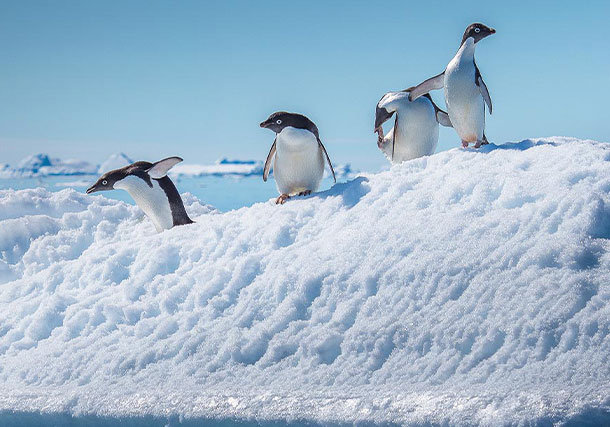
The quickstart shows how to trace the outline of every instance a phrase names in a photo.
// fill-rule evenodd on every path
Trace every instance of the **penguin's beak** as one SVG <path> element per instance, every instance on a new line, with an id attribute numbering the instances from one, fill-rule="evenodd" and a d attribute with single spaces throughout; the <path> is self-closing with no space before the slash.
<path id="1" fill-rule="evenodd" d="M 260 123 L 260 127 L 262 128 L 266 128 L 268 125 L 267 121 L 264 121 Z"/>
<path id="2" fill-rule="evenodd" d="M 491 34 L 495 34 L 496 32 L 496 30 L 492 28 L 490 28 L 490 32 Z"/>
<path id="3" fill-rule="evenodd" d="M 381 107 L 382 108 L 378 107 L 376 109 L 376 113 L 375 124 L 374 133 L 378 132 L 378 130 L 382 125 L 384 123 L 394 114 L 394 112 L 390 113 L 385 108 Z"/>
<path id="4" fill-rule="evenodd" d="M 86 194 L 90 194 L 102 190 L 97 187 L 97 183 L 87 189 L 86 192 Z"/>

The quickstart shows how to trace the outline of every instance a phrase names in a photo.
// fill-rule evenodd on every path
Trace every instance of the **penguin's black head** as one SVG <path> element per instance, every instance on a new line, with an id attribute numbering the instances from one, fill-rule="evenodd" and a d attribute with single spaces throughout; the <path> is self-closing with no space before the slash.
<path id="1" fill-rule="evenodd" d="M 101 176 L 96 183 L 86 190 L 87 195 L 88 194 L 100 191 L 104 191 L 113 190 L 116 182 L 120 181 L 129 175 L 135 175 L 149 182 L 150 181 L 150 177 L 147 172 L 154 166 L 152 163 L 144 161 L 139 161 L 119 169 L 113 170 L 106 173 Z"/>
<path id="2" fill-rule="evenodd" d="M 465 31 L 462 40 L 462 44 L 471 36 L 474 40 L 474 44 L 486 37 L 495 33 L 495 29 L 489 27 L 483 24 L 479 23 L 474 23 L 469 25 Z"/>
<path id="3" fill-rule="evenodd" d="M 120 169 L 114 170 L 108 172 L 104 174 L 98 179 L 96 183 L 87 189 L 86 192 L 88 194 L 100 191 L 106 191 L 114 189 L 114 184 L 124 178 L 128 175 L 125 167 Z"/>
<path id="4" fill-rule="evenodd" d="M 387 109 L 383 107 L 379 107 L 379 103 L 376 108 L 375 127 L 373 132 L 377 132 L 380 127 L 389 119 L 393 116 L 394 112 L 395 111 L 389 112 Z"/>
<path id="5" fill-rule="evenodd" d="M 299 129 L 305 129 L 310 131 L 317 137 L 319 138 L 319 133 L 315 124 L 305 116 L 300 114 L 280 111 L 282 112 L 276 112 L 270 115 L 268 119 L 260 123 L 260 127 L 269 129 L 279 134 L 285 127 L 293 127 Z"/>
<path id="6" fill-rule="evenodd" d="M 151 188 L 153 187 L 151 179 L 171 181 L 166 176 L 167 172 L 175 165 L 184 159 L 174 156 L 166 158 L 154 163 L 143 161 L 138 161 L 122 168 L 110 171 L 101 176 L 95 184 L 86 190 L 87 194 L 99 191 L 113 190 L 116 183 L 128 176 L 133 175 L 145 181 Z"/>

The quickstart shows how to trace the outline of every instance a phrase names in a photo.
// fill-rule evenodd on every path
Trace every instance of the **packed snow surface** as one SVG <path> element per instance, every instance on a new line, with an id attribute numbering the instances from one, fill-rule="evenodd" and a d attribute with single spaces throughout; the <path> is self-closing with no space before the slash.
<path id="1" fill-rule="evenodd" d="M 281 207 L 269 201 L 221 214 L 186 194 L 185 206 L 196 223 L 157 234 L 150 220 L 135 206 L 69 190 L 53 193 L 41 189 L 0 191 L 0 421 L 12 413 L 113 417 L 153 416 L 187 422 L 194 419 L 275 421 L 499 424 L 512 423 L 610 422 L 610 144 L 563 138 L 549 138 L 475 149 L 456 149 L 394 166 L 387 172 L 360 177 L 306 198 L 293 198 Z"/>

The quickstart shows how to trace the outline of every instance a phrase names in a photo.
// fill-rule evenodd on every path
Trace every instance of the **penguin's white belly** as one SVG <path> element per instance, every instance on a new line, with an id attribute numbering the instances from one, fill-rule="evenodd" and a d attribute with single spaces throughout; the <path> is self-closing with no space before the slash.
<path id="1" fill-rule="evenodd" d="M 273 172 L 277 187 L 281 194 L 293 195 L 305 191 L 316 191 L 323 177 L 324 169 L 324 156 L 315 136 L 307 130 L 285 127 L 277 136 Z"/>
<path id="2" fill-rule="evenodd" d="M 482 141 L 485 122 L 484 102 L 479 89 L 475 82 L 475 73 L 474 62 L 470 64 L 459 63 L 455 65 L 452 61 L 448 66 L 445 72 L 445 97 L 447 108 L 447 112 L 454 128 L 462 140 L 468 142 Z"/>
<path id="3" fill-rule="evenodd" d="M 425 97 L 421 97 L 414 101 L 402 106 L 402 104 L 396 112 L 397 116 L 397 124 L 398 130 L 396 135 L 393 161 L 391 158 L 391 140 L 389 146 L 389 157 L 394 164 L 424 156 L 432 155 L 436 148 L 438 141 L 439 129 L 434 108 L 429 100 Z M 391 132 L 396 132 L 396 128 L 393 128 Z"/>
<path id="4" fill-rule="evenodd" d="M 173 222 L 171 210 L 167 196 L 165 192 L 160 186 L 157 180 L 151 178 L 152 188 L 142 179 L 136 176 L 131 175 L 115 183 L 113 188 L 126 190 L 135 201 L 138 206 L 153 222 L 158 233 L 159 232 L 173 227 Z"/>

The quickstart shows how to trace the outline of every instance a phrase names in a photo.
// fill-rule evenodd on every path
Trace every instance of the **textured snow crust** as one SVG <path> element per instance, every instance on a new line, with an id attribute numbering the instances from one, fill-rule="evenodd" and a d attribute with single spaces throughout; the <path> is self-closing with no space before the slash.
<path id="1" fill-rule="evenodd" d="M 228 420 L 339 423 L 484 424 L 610 422 L 610 144 L 556 137 L 475 149 L 457 149 L 393 166 L 389 171 L 357 178 L 306 198 L 296 198 L 279 207 L 269 201 L 221 214 L 186 194 L 185 207 L 196 223 L 156 234 L 152 223 L 135 206 L 69 190 L 53 193 L 42 190 L 0 190 L 0 424 L 24 417 L 107 417 L 126 420 L 139 416 L 156 417 L 177 425 L 198 420 Z"/>

